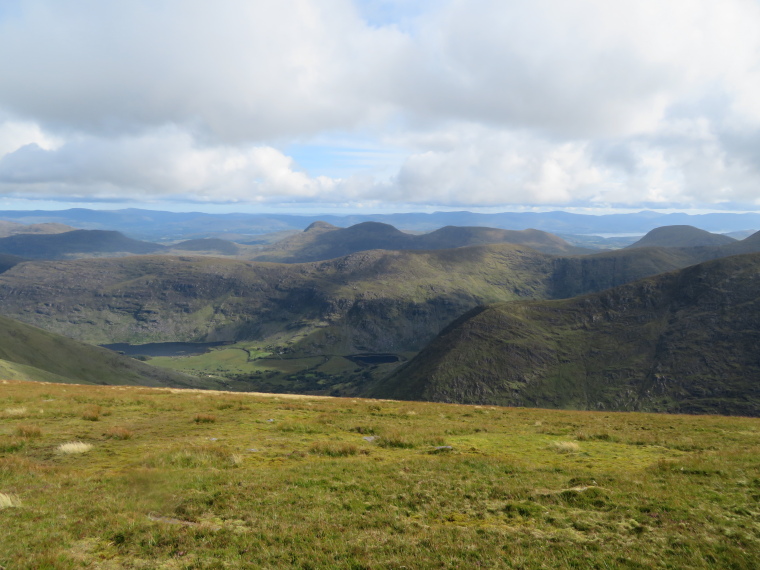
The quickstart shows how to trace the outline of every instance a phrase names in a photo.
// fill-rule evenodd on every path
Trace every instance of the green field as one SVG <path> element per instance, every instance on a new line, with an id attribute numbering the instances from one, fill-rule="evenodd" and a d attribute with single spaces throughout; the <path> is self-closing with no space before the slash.
<path id="1" fill-rule="evenodd" d="M 261 348 L 259 343 L 242 342 L 234 345 L 213 349 L 203 354 L 191 356 L 157 357 L 146 359 L 149 364 L 160 368 L 173 370 L 197 377 L 201 385 L 206 379 L 216 382 L 208 388 L 216 388 L 221 384 L 234 391 L 259 391 L 285 393 L 318 394 L 327 394 L 339 396 L 353 396 L 392 372 L 399 364 L 416 353 L 409 352 L 399 355 L 400 362 L 374 365 L 358 364 L 341 355 L 296 355 L 289 353 L 280 354 L 281 347 L 270 347 L 270 351 Z"/>
<path id="2" fill-rule="evenodd" d="M 0 431 L 0 566 L 7 568 L 631 568 L 757 568 L 760 562 L 760 419 L 563 411 L 366 400 L 2 381 Z"/>

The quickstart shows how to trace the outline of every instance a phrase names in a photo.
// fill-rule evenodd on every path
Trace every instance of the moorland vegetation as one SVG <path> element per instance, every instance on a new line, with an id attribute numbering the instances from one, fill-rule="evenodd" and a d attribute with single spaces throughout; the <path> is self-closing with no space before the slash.
<path id="1" fill-rule="evenodd" d="M 548 410 L 388 401 L 5 381 L 0 386 L 4 395 L 0 421 L 0 566 L 16 569 L 135 568 L 473 568 L 756 568 L 760 562 L 760 533 L 756 506 L 760 492 L 760 420 L 753 418 Z"/>

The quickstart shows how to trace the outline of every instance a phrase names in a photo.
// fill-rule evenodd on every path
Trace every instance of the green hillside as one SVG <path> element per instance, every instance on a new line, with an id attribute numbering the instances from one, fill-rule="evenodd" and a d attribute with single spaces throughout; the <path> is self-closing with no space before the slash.
<path id="1" fill-rule="evenodd" d="M 514 302 L 479 308 L 457 320 L 414 359 L 371 392 L 371 396 L 438 401 L 580 409 L 629 410 L 760 415 L 760 299 L 757 288 L 760 253 L 720 259 L 595 294 L 560 301 Z"/>
<path id="2" fill-rule="evenodd" d="M 23 263 L 0 275 L 0 299 L 5 315 L 92 343 L 264 339 L 277 335 L 303 338 L 307 333 L 330 338 L 334 350 L 379 352 L 420 347 L 450 321 L 474 306 L 495 301 L 545 297 L 554 258 L 525 248 L 506 244 L 429 252 L 370 251 L 320 263 L 287 265 L 198 257 L 140 257 Z M 301 350 L 309 350 L 309 340 L 301 340 Z"/>
<path id="3" fill-rule="evenodd" d="M 0 317 L 0 377 L 8 379 L 35 380 L 57 382 L 98 384 L 191 387 L 202 385 L 193 378 L 147 365 L 138 361 L 107 350 L 81 343 L 4 317 Z"/>

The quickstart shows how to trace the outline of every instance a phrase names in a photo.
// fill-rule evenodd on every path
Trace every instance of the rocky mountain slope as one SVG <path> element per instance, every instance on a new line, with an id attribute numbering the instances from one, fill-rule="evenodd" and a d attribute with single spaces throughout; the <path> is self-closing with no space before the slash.
<path id="1" fill-rule="evenodd" d="M 377 397 L 453 402 L 581 409 L 632 410 L 760 415 L 760 294 L 760 253 L 720 259 L 594 294 L 565 300 L 504 303 L 475 309 L 452 324 L 415 358 L 370 393 Z"/>

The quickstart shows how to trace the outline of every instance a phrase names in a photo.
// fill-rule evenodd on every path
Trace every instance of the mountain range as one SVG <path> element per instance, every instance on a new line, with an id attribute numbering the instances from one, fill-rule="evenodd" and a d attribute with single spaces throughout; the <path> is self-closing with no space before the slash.
<path id="1" fill-rule="evenodd" d="M 701 267 L 736 304 L 716 307 L 695 298 L 697 310 L 709 314 L 699 324 L 737 317 L 738 306 L 747 306 L 748 329 L 752 321 L 750 268 L 732 282 L 728 268 L 740 271 L 737 260 L 757 259 L 748 253 L 760 251 L 760 232 L 740 241 L 687 226 L 656 229 L 626 249 L 590 254 L 543 230 L 507 231 L 496 228 L 445 227 L 421 236 L 403 232 L 385 223 L 365 222 L 345 229 L 320 221 L 274 245 L 237 244 L 226 240 L 203 238 L 167 245 L 134 240 L 114 231 L 78 230 L 52 235 L 16 235 L 0 239 L 0 250 L 24 253 L 25 257 L 0 255 L 0 305 L 6 316 L 90 343 L 169 341 L 250 341 L 282 358 L 353 358 L 358 354 L 396 354 L 400 363 L 422 351 L 386 379 L 387 366 L 362 368 L 363 382 L 338 393 L 392 397 L 592 409 L 628 409 L 756 414 L 755 392 L 737 378 L 714 390 L 716 370 L 730 372 L 728 364 L 704 372 L 691 360 L 710 351 L 679 328 L 681 320 L 663 333 L 653 323 L 665 322 L 657 311 L 670 311 L 696 275 L 689 266 Z M 622 295 L 632 309 L 595 333 L 592 324 L 605 322 L 600 311 Z M 655 335 L 659 344 L 680 334 L 687 340 L 683 347 L 667 348 L 665 361 L 643 358 Z M 237 378 L 236 389 L 276 389 L 287 385 L 258 378 Z M 329 390 L 349 377 L 325 378 L 323 371 L 319 385 L 309 381 L 310 390 Z M 694 389 L 674 371 L 679 367 L 697 374 Z M 754 374 L 752 359 L 737 356 L 737 369 Z M 635 339 L 632 348 L 616 351 L 623 338 Z M 682 291 L 664 284 L 679 274 Z M 247 255 L 268 258 L 268 262 L 239 259 Z M 677 314 L 696 323 L 689 308 Z M 498 351 L 505 344 L 514 362 Z M 692 344 L 696 352 L 678 360 Z M 730 337 L 730 325 L 723 324 L 722 333 Z M 212 388 L 216 379 L 199 383 Z M 635 313 L 636 308 L 649 307 L 649 312 Z M 719 352 L 729 354 L 725 342 Z"/>
<path id="2" fill-rule="evenodd" d="M 24 224 L 47 223 L 59 223 L 82 229 L 117 230 L 135 239 L 164 242 L 210 237 L 223 238 L 234 234 L 236 240 L 248 234 L 251 238 L 274 232 L 301 231 L 314 222 L 323 221 L 336 226 L 345 227 L 369 221 L 387 223 L 403 230 L 428 232 L 447 226 L 476 226 L 516 230 L 535 229 L 558 234 L 643 234 L 658 227 L 674 225 L 688 225 L 719 233 L 760 228 L 760 213 L 713 213 L 696 215 L 645 211 L 634 213 L 599 215 L 578 214 L 567 212 L 510 212 L 489 214 L 466 212 L 446 212 L 358 215 L 304 215 L 236 213 L 232 214 L 184 213 L 130 209 L 106 211 L 77 208 L 57 211 L 0 211 L 0 219 Z"/>
<path id="3" fill-rule="evenodd" d="M 339 228 L 325 222 L 315 222 L 305 229 L 273 243 L 239 243 L 217 238 L 200 238 L 169 244 L 164 244 L 135 240 L 115 231 L 93 230 L 69 230 L 56 233 L 20 233 L 23 227 L 16 223 L 15 234 L 0 239 L 0 254 L 13 255 L 30 259 L 66 259 L 86 257 L 108 257 L 149 254 L 176 255 L 194 254 L 283 263 L 298 263 L 331 259 L 357 252 L 375 249 L 390 250 L 435 250 L 498 243 L 514 243 L 557 256 L 587 255 L 599 250 L 576 247 L 556 235 L 533 229 L 516 231 L 482 227 L 457 227 L 449 226 L 424 234 L 405 233 L 390 225 L 376 222 L 365 222 L 346 228 Z M 670 226 L 656 229 L 627 247 L 708 248 L 735 247 L 737 251 L 744 251 L 751 240 L 738 241 L 728 236 L 712 233 L 690 226 Z M 716 251 L 716 256 L 725 255 L 720 251 Z"/>
<path id="4" fill-rule="evenodd" d="M 522 245 L 547 253 L 558 255 L 590 254 L 593 250 L 574 247 L 559 237 L 542 231 L 530 229 L 518 231 L 479 227 L 459 227 L 449 226 L 421 235 L 414 235 L 402 232 L 391 225 L 377 222 L 364 222 L 345 228 L 338 228 L 325 222 L 315 222 L 300 234 L 292 236 L 264 249 L 263 253 L 256 255 L 255 259 L 262 261 L 297 263 L 336 258 L 360 251 L 376 249 L 391 250 L 433 250 L 499 243 L 510 243 Z"/>
<path id="5" fill-rule="evenodd" d="M 346 228 L 338 228 L 324 222 L 315 222 L 303 231 L 270 245 L 253 245 L 215 238 L 199 238 L 166 245 L 127 238 L 121 232 L 100 230 L 74 230 L 51 234 L 32 233 L 26 234 L 19 233 L 0 239 L 0 254 L 13 255 L 30 259 L 60 259 L 88 257 L 112 257 L 149 254 L 181 255 L 189 253 L 285 263 L 293 263 L 331 259 L 357 252 L 375 249 L 392 250 L 413 250 L 444 249 L 494 243 L 512 243 L 524 245 L 543 252 L 561 255 L 584 254 L 594 251 L 572 246 L 559 237 L 537 230 L 510 231 L 491 228 L 462 228 L 448 227 L 422 235 L 411 235 L 386 224 L 367 222 Z"/>

